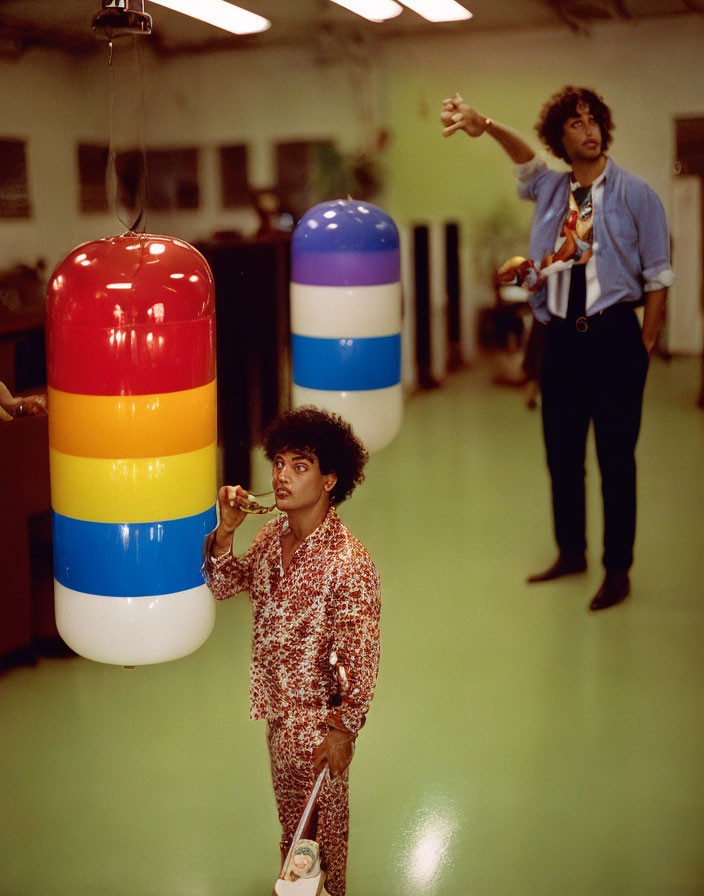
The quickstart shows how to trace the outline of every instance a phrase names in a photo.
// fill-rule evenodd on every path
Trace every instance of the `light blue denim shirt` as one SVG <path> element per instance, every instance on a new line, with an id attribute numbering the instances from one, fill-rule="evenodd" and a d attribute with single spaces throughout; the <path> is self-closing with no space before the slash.
<path id="1" fill-rule="evenodd" d="M 600 296 L 589 309 L 588 314 L 595 314 L 619 302 L 639 302 L 645 292 L 670 286 L 675 278 L 670 266 L 669 232 L 663 207 L 656 193 L 641 179 L 620 168 L 609 157 L 604 173 L 603 194 L 594 211 L 594 242 L 598 245 L 594 257 L 600 290 Z M 553 171 L 537 157 L 525 164 L 516 166 L 519 196 L 537 203 L 530 237 L 530 256 L 538 265 L 546 254 L 553 253 L 568 208 L 569 196 L 569 174 Z M 546 323 L 550 318 L 546 291 L 545 287 L 531 296 L 530 302 L 537 319 Z"/>

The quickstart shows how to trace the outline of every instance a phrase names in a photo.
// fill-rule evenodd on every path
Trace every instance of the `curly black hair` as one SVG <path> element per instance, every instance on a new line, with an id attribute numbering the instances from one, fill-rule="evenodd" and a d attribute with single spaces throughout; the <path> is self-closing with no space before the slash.
<path id="1" fill-rule="evenodd" d="M 599 94 L 588 88 L 567 86 L 552 96 L 543 106 L 535 129 L 542 141 L 555 156 L 570 164 L 570 159 L 566 153 L 562 142 L 563 128 L 567 119 L 579 115 L 577 109 L 580 104 L 586 104 L 597 122 L 601 132 L 603 153 L 607 150 L 611 140 L 611 132 L 614 127 L 610 109 Z"/>
<path id="2" fill-rule="evenodd" d="M 331 502 L 337 505 L 350 496 L 356 486 L 365 479 L 363 469 L 370 456 L 361 441 L 355 436 L 350 425 L 338 415 L 324 411 L 312 406 L 306 406 L 279 414 L 267 427 L 263 435 L 263 444 L 267 456 L 272 462 L 276 454 L 285 451 L 310 451 L 316 455 L 322 474 L 334 472 L 338 480 L 330 493 Z"/>

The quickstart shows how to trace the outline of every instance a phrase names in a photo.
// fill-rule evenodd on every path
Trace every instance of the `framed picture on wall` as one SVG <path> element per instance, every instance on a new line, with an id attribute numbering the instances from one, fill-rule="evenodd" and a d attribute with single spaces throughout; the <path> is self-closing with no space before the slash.
<path id="1" fill-rule="evenodd" d="M 251 197 L 248 182 L 248 148 L 245 144 L 219 146 L 220 177 L 222 206 L 227 209 L 243 207 L 251 204 Z"/>
<path id="2" fill-rule="evenodd" d="M 31 206 L 29 196 L 26 151 L 25 141 L 17 139 L 0 138 L 0 218 L 31 218 Z"/>
<path id="3" fill-rule="evenodd" d="M 84 213 L 98 213 L 108 211 L 108 201 L 106 185 L 106 170 L 108 158 L 108 145 L 92 144 L 79 144 L 77 148 L 77 158 L 79 174 L 79 203 L 80 211 Z"/>

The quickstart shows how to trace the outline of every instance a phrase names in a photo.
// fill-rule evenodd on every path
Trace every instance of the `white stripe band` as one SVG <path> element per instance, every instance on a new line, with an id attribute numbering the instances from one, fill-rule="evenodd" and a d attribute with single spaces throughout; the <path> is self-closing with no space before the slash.
<path id="1" fill-rule="evenodd" d="M 212 631 L 215 619 L 215 600 L 205 584 L 179 593 L 125 598 L 88 594 L 67 588 L 54 580 L 56 616 L 57 627 L 64 641 L 81 656 L 99 662 L 127 666 L 151 664 L 173 660 L 190 654 L 203 644 Z"/>
<path id="2" fill-rule="evenodd" d="M 354 338 L 392 335 L 401 331 L 401 284 L 397 283 L 372 286 L 332 287 L 291 283 L 291 331 L 297 335 L 331 338 L 345 337 Z"/>
<path id="3" fill-rule="evenodd" d="M 292 387 L 293 406 L 312 405 L 339 415 L 351 424 L 354 432 L 361 440 L 368 451 L 377 451 L 389 444 L 401 428 L 403 409 L 403 390 L 401 384 L 374 390 L 346 391 L 333 391 L 317 390 L 299 386 L 294 383 Z"/>

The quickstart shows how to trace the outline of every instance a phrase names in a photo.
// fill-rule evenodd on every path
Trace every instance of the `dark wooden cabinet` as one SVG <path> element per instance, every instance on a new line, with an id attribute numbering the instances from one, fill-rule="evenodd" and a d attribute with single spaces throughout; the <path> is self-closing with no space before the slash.
<path id="1" fill-rule="evenodd" d="M 20 417 L 8 422 L 0 422 L 0 667 L 22 662 L 33 662 L 38 653 L 56 653 L 64 650 L 54 623 L 48 437 L 48 417 Z M 0 378 L 13 394 L 44 392 L 46 380 L 44 360 L 44 314 L 39 312 L 0 318 Z"/>
<path id="2" fill-rule="evenodd" d="M 216 302 L 218 397 L 218 422 L 219 440 L 223 453 L 223 478 L 226 483 L 248 483 L 250 479 L 250 449 L 259 442 L 263 429 L 278 412 L 288 406 L 290 390 L 290 341 L 289 300 L 290 238 L 282 234 L 269 238 L 203 243 L 196 245 L 210 263 L 215 282 Z"/>

